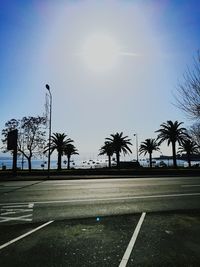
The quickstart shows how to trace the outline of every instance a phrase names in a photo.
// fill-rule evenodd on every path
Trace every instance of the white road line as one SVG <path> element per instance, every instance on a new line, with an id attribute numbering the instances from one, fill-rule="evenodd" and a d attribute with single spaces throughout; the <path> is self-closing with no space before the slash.
<path id="1" fill-rule="evenodd" d="M 12 221 L 16 221 L 14 220 L 19 221 L 32 221 L 32 218 L 31 219 L 27 217 L 32 217 L 32 215 L 33 214 L 27 214 L 29 215 L 25 215 L 16 217 L 12 217 L 0 216 L 0 224 L 1 222 Z"/>
<path id="2" fill-rule="evenodd" d="M 50 221 L 46 223 L 26 233 L 6 243 L 0 246 L 0 250 L 12 244 L 13 243 L 14 243 L 27 236 L 37 231 L 53 222 L 54 221 Z"/>
<path id="3" fill-rule="evenodd" d="M 196 184 L 194 185 L 181 185 L 181 187 L 200 187 L 200 184 Z"/>
<path id="4" fill-rule="evenodd" d="M 4 215 L 15 214 L 17 212 L 13 211 L 5 211 L 7 212 L 0 213 L 0 216 Z"/>
<path id="5" fill-rule="evenodd" d="M 143 212 L 136 227 L 132 237 L 125 252 L 123 257 L 120 263 L 119 267 L 125 267 L 127 264 L 132 251 L 136 241 L 138 235 L 143 222 L 146 214 L 147 213 Z"/>
<path id="6" fill-rule="evenodd" d="M 32 221 L 34 203 L 30 203 L 28 204 L 24 205 L 8 205 L 0 206 L 0 223 L 2 223 L 10 221 L 28 221 L 28 222 Z M 28 212 L 29 214 L 26 213 Z M 11 215 L 13 216 L 8 216 Z M 25 216 L 24 214 L 25 212 Z"/>
<path id="7" fill-rule="evenodd" d="M 25 203 L 19 204 L 21 203 L 17 204 L 11 204 L 13 203 L 9 204 L 10 203 L 6 204 L 1 204 L 3 205 L 2 208 L 10 208 L 8 209 L 13 208 L 33 208 L 34 204 L 32 203 Z"/>
<path id="8" fill-rule="evenodd" d="M 162 198 L 179 197 L 196 196 L 200 196 L 200 192 L 196 193 L 192 193 L 174 194 L 154 195 L 133 196 L 131 197 L 121 197 L 105 198 L 101 198 L 83 199 L 73 199 L 69 200 L 69 199 L 63 200 L 59 200 L 41 201 L 31 201 L 35 204 L 47 204 L 66 203 L 85 202 L 96 202 L 100 201 L 119 200 L 126 200 L 139 199 L 143 199 Z M 29 203 L 5 203 L 0 205 L 1 208 L 1 205 L 9 205 L 9 204 L 13 205 L 22 204 L 26 205 Z"/>
<path id="9" fill-rule="evenodd" d="M 9 209 L 11 208 L 2 208 L 3 213 L 4 211 L 9 211 L 17 213 L 21 213 L 33 211 L 33 209 L 32 208 L 28 209 L 24 209 L 14 208 Z M 2 213 L 0 213 L 0 215 L 4 214 Z"/>

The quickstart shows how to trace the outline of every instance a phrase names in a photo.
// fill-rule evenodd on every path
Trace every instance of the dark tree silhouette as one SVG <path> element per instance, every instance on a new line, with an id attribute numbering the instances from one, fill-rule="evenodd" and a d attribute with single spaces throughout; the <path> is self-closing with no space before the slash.
<path id="1" fill-rule="evenodd" d="M 191 155 L 194 154 L 198 154 L 199 152 L 199 148 L 197 144 L 195 142 L 188 139 L 186 140 L 184 140 L 180 146 L 178 152 L 182 152 L 180 153 L 186 152 L 188 162 L 189 166 L 190 168 L 191 166 Z"/>
<path id="2" fill-rule="evenodd" d="M 53 135 L 51 137 L 50 149 L 50 153 L 53 153 L 54 150 L 57 150 L 58 156 L 57 169 L 60 170 L 61 170 L 61 163 L 62 157 L 64 153 L 65 149 L 67 145 L 73 142 L 73 140 L 69 138 L 66 139 L 67 135 L 64 133 L 53 133 Z M 45 154 L 49 149 L 49 144 L 46 145 L 44 152 Z"/>
<path id="3" fill-rule="evenodd" d="M 72 155 L 79 155 L 78 151 L 74 145 L 70 143 L 66 145 L 64 149 L 64 153 L 67 157 L 68 161 L 67 167 L 69 171 L 70 168 L 70 159 Z"/>
<path id="4" fill-rule="evenodd" d="M 155 139 L 145 139 L 145 141 L 141 143 L 139 150 L 140 154 L 142 154 L 147 155 L 145 154 L 149 153 L 149 156 L 150 168 L 152 168 L 152 155 L 153 151 L 160 151 L 159 146 Z"/>
<path id="5" fill-rule="evenodd" d="M 106 140 L 112 143 L 115 154 L 116 154 L 117 168 L 120 168 L 120 154 L 123 152 L 124 155 L 128 153 L 132 153 L 131 148 L 130 150 L 129 145 L 132 145 L 129 138 L 127 140 L 128 136 L 123 136 L 123 132 L 119 133 L 118 132 L 115 134 L 111 134 L 111 136 L 110 138 L 106 138 Z"/>
<path id="6" fill-rule="evenodd" d="M 165 141 L 167 141 L 167 143 L 168 147 L 170 143 L 172 144 L 172 148 L 173 164 L 175 168 L 177 167 L 176 156 L 176 143 L 177 141 L 180 146 L 182 142 L 188 138 L 189 138 L 188 134 L 186 132 L 186 128 L 182 127 L 180 127 L 183 123 L 184 122 L 179 122 L 177 121 L 173 122 L 170 120 L 165 123 L 162 123 L 160 126 L 162 127 L 158 130 L 154 132 L 159 133 L 157 139 L 158 141 L 159 139 L 159 145 Z"/>
<path id="7" fill-rule="evenodd" d="M 17 147 L 18 153 L 22 154 L 27 160 L 28 162 L 28 167 L 30 172 L 32 167 L 31 165 L 31 161 L 33 156 L 39 155 L 42 154 L 45 144 L 45 139 L 46 129 L 45 131 L 46 120 L 44 117 L 36 116 L 38 117 L 34 117 L 28 116 L 30 117 L 24 117 L 20 120 L 13 119 L 9 121 L 5 124 L 5 129 L 2 130 L 2 134 L 4 138 L 2 141 L 5 147 L 7 140 L 7 135 L 9 131 L 16 129 L 18 130 L 18 140 Z"/>
<path id="8" fill-rule="evenodd" d="M 114 148 L 112 142 L 110 142 L 106 141 L 102 147 L 101 146 L 99 155 L 106 155 L 108 156 L 109 168 L 111 168 L 111 158 L 114 153 Z"/>
<path id="9" fill-rule="evenodd" d="M 185 112 L 190 118 L 195 119 L 200 119 L 200 51 L 198 51 L 197 56 L 194 60 L 194 63 L 193 68 L 188 68 L 183 77 L 183 82 L 178 85 L 177 92 L 177 96 L 175 96 L 177 103 L 179 108 Z"/>

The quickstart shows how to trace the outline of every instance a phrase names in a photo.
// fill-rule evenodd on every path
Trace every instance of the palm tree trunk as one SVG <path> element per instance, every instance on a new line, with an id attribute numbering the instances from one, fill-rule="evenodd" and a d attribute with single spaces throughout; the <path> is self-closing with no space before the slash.
<path id="1" fill-rule="evenodd" d="M 67 168 L 69 171 L 70 167 L 70 155 L 68 155 L 67 157 L 68 159 Z"/>
<path id="2" fill-rule="evenodd" d="M 189 167 L 190 169 L 191 167 L 191 162 L 190 153 L 188 153 L 187 156 Z"/>
<path id="3" fill-rule="evenodd" d="M 116 156 L 117 164 L 117 168 L 120 168 L 120 153 L 118 152 L 116 152 Z"/>
<path id="4" fill-rule="evenodd" d="M 58 152 L 58 168 L 57 168 L 59 172 L 61 169 L 61 160 L 62 156 L 60 152 Z"/>
<path id="5" fill-rule="evenodd" d="M 108 156 L 109 168 L 111 168 L 111 156 L 109 154 Z"/>
<path id="6" fill-rule="evenodd" d="M 173 162 L 174 168 L 177 168 L 176 155 L 176 143 L 174 142 L 172 142 L 172 148 Z"/>
<path id="7" fill-rule="evenodd" d="M 150 168 L 152 168 L 152 153 L 149 153 L 149 156 Z"/>

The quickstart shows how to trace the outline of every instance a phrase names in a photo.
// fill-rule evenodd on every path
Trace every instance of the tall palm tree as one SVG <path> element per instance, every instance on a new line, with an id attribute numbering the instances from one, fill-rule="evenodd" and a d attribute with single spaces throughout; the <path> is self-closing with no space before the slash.
<path id="1" fill-rule="evenodd" d="M 112 142 L 105 141 L 104 145 L 100 148 L 100 152 L 99 155 L 105 155 L 105 153 L 108 157 L 109 164 L 109 168 L 111 168 L 111 158 L 114 153 L 114 148 Z"/>
<path id="2" fill-rule="evenodd" d="M 123 136 L 123 132 L 119 133 L 118 132 L 115 134 L 111 134 L 111 137 L 105 139 L 112 143 L 114 151 L 114 152 L 116 155 L 117 164 L 117 168 L 120 168 L 120 154 L 122 151 L 124 155 L 130 152 L 131 153 L 132 153 L 131 148 L 130 150 L 129 145 L 132 145 L 129 138 L 127 140 L 128 136 Z"/>
<path id="3" fill-rule="evenodd" d="M 70 143 L 66 145 L 64 149 L 64 153 L 67 157 L 68 161 L 67 167 L 69 171 L 70 168 L 70 159 L 72 155 L 79 155 L 78 151 L 74 145 Z"/>
<path id="4" fill-rule="evenodd" d="M 149 154 L 150 169 L 151 167 L 152 169 L 152 155 L 153 151 L 160 151 L 159 146 L 155 139 L 145 139 L 145 141 L 141 143 L 139 150 L 140 154 L 143 154 L 143 152 L 145 156 L 148 152 Z"/>
<path id="5" fill-rule="evenodd" d="M 57 169 L 60 170 L 61 170 L 61 162 L 62 156 L 64 153 L 64 152 L 66 145 L 72 142 L 73 142 L 73 140 L 69 138 L 66 139 L 67 135 L 64 133 L 53 133 L 53 135 L 51 137 L 50 149 L 50 153 L 53 153 L 54 150 L 57 150 L 58 156 Z M 48 144 L 45 148 L 44 153 L 48 151 L 49 147 L 49 145 Z"/>
<path id="6" fill-rule="evenodd" d="M 188 162 L 189 166 L 190 168 L 191 166 L 191 154 L 199 153 L 199 146 L 195 143 L 197 142 L 192 141 L 189 139 L 185 140 L 184 140 L 180 146 L 179 148 L 179 152 L 186 152 Z"/>
<path id="7" fill-rule="evenodd" d="M 186 128 L 182 127 L 180 127 L 183 123 L 184 122 L 179 122 L 177 121 L 173 122 L 170 120 L 169 119 L 166 123 L 162 123 L 160 126 L 162 127 L 158 130 L 154 132 L 156 132 L 159 133 L 157 139 L 158 141 L 159 139 L 159 146 L 162 142 L 167 141 L 167 142 L 168 147 L 171 142 L 172 146 L 173 164 L 175 168 L 177 167 L 176 156 L 176 143 L 177 141 L 180 146 L 182 142 L 189 137 L 187 133 L 186 132 Z"/>

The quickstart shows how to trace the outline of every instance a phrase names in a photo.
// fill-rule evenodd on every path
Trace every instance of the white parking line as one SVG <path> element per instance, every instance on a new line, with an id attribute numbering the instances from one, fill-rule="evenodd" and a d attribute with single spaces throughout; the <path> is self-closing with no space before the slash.
<path id="1" fill-rule="evenodd" d="M 26 233 L 6 243 L 0 246 L 0 250 L 14 243 L 27 236 L 37 231 L 53 222 L 54 221 L 50 221 L 46 223 Z"/>
<path id="2" fill-rule="evenodd" d="M 147 213 L 143 212 L 136 227 L 132 237 L 125 252 L 123 257 L 120 263 L 119 267 L 125 267 L 127 264 L 133 248 L 134 246 L 138 235 L 143 222 L 146 214 Z"/>

